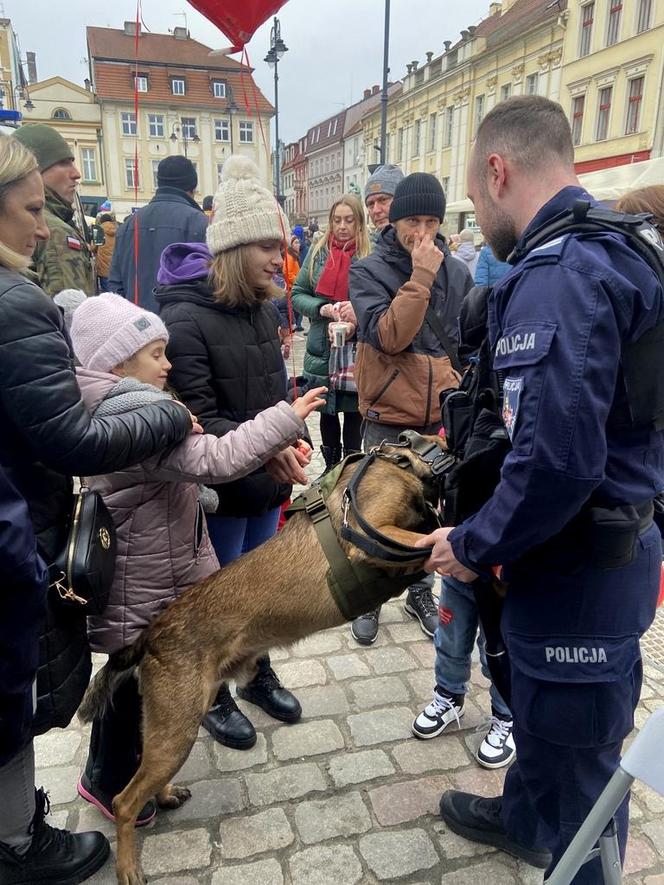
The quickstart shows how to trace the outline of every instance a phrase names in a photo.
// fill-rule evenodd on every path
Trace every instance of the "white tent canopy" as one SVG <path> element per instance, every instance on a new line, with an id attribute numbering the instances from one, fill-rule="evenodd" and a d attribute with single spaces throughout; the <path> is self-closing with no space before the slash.
<path id="1" fill-rule="evenodd" d="M 655 184 L 664 184 L 664 156 L 643 161 L 604 169 L 584 174 L 579 176 L 580 183 L 592 196 L 599 200 L 616 200 L 628 191 Z M 447 204 L 446 215 L 474 211 L 473 203 L 468 199 Z"/>

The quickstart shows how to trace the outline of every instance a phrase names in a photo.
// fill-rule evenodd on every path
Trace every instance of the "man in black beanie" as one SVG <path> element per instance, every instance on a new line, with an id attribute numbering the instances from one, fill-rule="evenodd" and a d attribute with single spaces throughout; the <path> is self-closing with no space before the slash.
<path id="1" fill-rule="evenodd" d="M 390 224 L 381 230 L 373 251 L 368 257 L 353 264 L 350 273 L 350 297 L 358 322 L 357 335 L 358 343 L 355 375 L 358 391 L 360 410 L 364 417 L 364 447 L 366 451 L 383 440 L 396 441 L 403 430 L 413 429 L 426 434 L 436 434 L 440 427 L 439 391 L 458 385 L 458 377 L 452 369 L 445 346 L 425 315 L 430 306 L 451 340 L 457 338 L 457 319 L 463 298 L 472 286 L 472 278 L 463 263 L 452 258 L 439 229 L 444 217 L 446 201 L 442 186 L 434 176 L 426 173 L 413 173 L 397 183 L 389 213 Z M 410 586 L 405 611 L 418 620 L 423 631 L 432 638 L 438 623 L 438 613 L 431 594 L 432 578 Z M 372 644 L 378 633 L 379 609 L 355 620 L 351 627 L 352 636 L 362 644 Z"/>
<path id="2" fill-rule="evenodd" d="M 131 300 L 135 300 L 135 279 L 138 280 L 138 304 L 147 310 L 157 313 L 157 305 L 153 295 L 162 252 L 167 246 L 177 242 L 204 242 L 208 219 L 194 199 L 194 193 L 198 183 L 196 170 L 192 162 L 183 156 L 176 155 L 164 158 L 157 167 L 157 193 L 147 205 L 135 211 L 118 229 L 116 236 L 116 244 L 109 276 L 109 289 Z M 135 224 L 138 224 L 138 267 L 135 268 Z"/>

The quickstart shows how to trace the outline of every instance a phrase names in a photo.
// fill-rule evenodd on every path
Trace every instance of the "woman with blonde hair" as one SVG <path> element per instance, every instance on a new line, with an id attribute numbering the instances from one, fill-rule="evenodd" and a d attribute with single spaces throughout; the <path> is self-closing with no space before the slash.
<path id="1" fill-rule="evenodd" d="M 349 270 L 353 262 L 367 256 L 371 250 L 371 245 L 362 204 L 356 196 L 347 193 L 334 202 L 329 213 L 327 231 L 313 244 L 297 277 L 292 293 L 293 308 L 311 319 L 304 362 L 304 373 L 310 386 L 315 387 L 322 385 L 329 388 L 326 405 L 321 408 L 320 428 L 322 444 L 321 448 L 326 468 L 330 468 L 342 458 L 342 450 L 347 453 L 361 449 L 361 416 L 359 412 L 357 393 L 346 390 L 336 390 L 331 387 L 329 373 L 331 346 L 328 327 L 331 321 L 339 320 L 347 323 L 346 339 L 353 340 L 356 330 L 356 318 L 349 300 Z M 342 431 L 340 414 L 344 415 Z"/>
<path id="2" fill-rule="evenodd" d="M 239 155 L 227 159 L 215 198 L 213 219 L 207 229 L 207 243 L 179 243 L 167 247 L 162 255 L 155 298 L 170 335 L 167 355 L 172 365 L 171 384 L 188 407 L 195 410 L 206 433 L 222 436 L 287 397 L 286 376 L 278 331 L 279 319 L 270 299 L 282 293 L 272 280 L 275 273 L 282 271 L 282 247 L 291 227 L 271 192 L 258 180 L 258 170 L 252 161 Z M 301 441 L 299 446 L 289 446 L 258 470 L 239 480 L 212 488 L 218 493 L 207 512 L 207 527 L 218 561 L 223 565 L 264 542 L 276 532 L 281 504 L 289 498 L 293 483 L 307 483 L 303 468 L 310 459 L 310 447 Z M 258 675 L 237 694 L 283 722 L 296 722 L 301 716 L 300 703 L 280 684 L 267 656 L 259 661 Z M 257 740 L 254 726 L 238 708 L 227 686 L 223 684 L 203 724 L 218 742 L 236 749 L 249 749 Z"/>
<path id="3" fill-rule="evenodd" d="M 44 220 L 44 189 L 36 158 L 16 137 L 0 135 L 0 426 L 0 464 L 13 488 L 25 499 L 42 564 L 51 567 L 67 543 L 72 505 L 72 475 L 105 473 L 131 466 L 181 441 L 193 428 L 189 411 L 173 401 L 147 405 L 126 416 L 93 419 L 81 400 L 62 314 L 51 298 L 24 276 L 37 244 L 48 239 L 49 232 Z M 3 885 L 31 883 L 67 885 L 84 881 L 106 861 L 110 844 L 100 832 L 70 833 L 47 825 L 48 800 L 43 790 L 36 791 L 33 736 L 68 724 L 79 704 L 89 680 L 91 665 L 84 612 L 61 607 L 44 568 L 30 570 L 28 560 L 9 581 L 3 582 L 0 603 L 0 879 Z M 30 551 L 29 539 L 24 539 L 26 554 Z"/>

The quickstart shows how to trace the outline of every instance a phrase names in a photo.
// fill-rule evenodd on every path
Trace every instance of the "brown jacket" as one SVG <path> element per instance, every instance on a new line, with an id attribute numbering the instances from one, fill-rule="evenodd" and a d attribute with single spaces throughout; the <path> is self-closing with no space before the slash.
<path id="1" fill-rule="evenodd" d="M 105 221 L 100 224 L 105 236 L 105 242 L 95 248 L 96 256 L 96 271 L 98 276 L 108 278 L 110 271 L 111 262 L 115 246 L 116 230 L 117 226 L 115 221 Z"/>
<path id="2" fill-rule="evenodd" d="M 437 275 L 423 269 L 413 270 L 410 256 L 397 241 L 392 227 L 381 233 L 373 254 L 351 266 L 350 296 L 358 321 L 358 344 L 355 370 L 360 412 L 370 421 L 416 428 L 440 422 L 439 394 L 442 390 L 458 386 L 459 380 L 438 337 L 424 318 L 430 303 L 449 337 L 457 340 L 457 319 L 463 298 L 472 285 L 472 278 L 462 263 L 452 258 L 442 238 L 438 238 L 436 244 L 444 253 L 444 261 Z"/>

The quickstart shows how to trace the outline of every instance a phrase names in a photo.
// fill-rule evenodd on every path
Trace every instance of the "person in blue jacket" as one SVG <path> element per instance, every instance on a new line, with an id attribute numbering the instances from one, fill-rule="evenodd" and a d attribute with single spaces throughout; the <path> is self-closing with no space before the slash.
<path id="1" fill-rule="evenodd" d="M 652 418 L 664 403 L 643 401 L 638 384 L 626 395 L 626 367 L 637 351 L 633 344 L 664 322 L 664 293 L 655 272 L 622 235 L 606 232 L 556 236 L 533 249 L 527 244 L 532 234 L 580 200 L 595 202 L 579 185 L 574 171 L 571 129 L 561 106 L 540 96 L 518 96 L 496 106 L 481 122 L 469 166 L 468 187 L 483 233 L 499 259 L 510 257 L 511 270 L 493 287 L 488 306 L 489 337 L 495 367 L 503 376 L 503 419 L 513 442 L 492 497 L 477 513 L 453 529 L 439 529 L 420 544 L 435 544 L 428 568 L 466 581 L 500 563 L 507 588 L 501 625 L 510 660 L 516 761 L 508 771 L 502 796 L 489 799 L 451 790 L 441 798 L 441 817 L 453 831 L 475 841 L 493 845 L 538 866 L 553 868 L 619 764 L 622 742 L 632 729 L 643 678 L 639 639 L 654 619 L 661 567 L 660 534 L 652 519 L 652 499 L 664 485 L 664 437 Z M 598 885 L 604 881 L 599 858 L 582 866 L 573 885 Z M 628 830 L 628 800 L 616 815 L 622 857 Z"/>
<path id="2" fill-rule="evenodd" d="M 506 262 L 500 261 L 496 258 L 490 246 L 486 243 L 480 250 L 474 275 L 474 281 L 475 285 L 481 285 L 491 287 L 510 269 L 510 265 Z"/>

